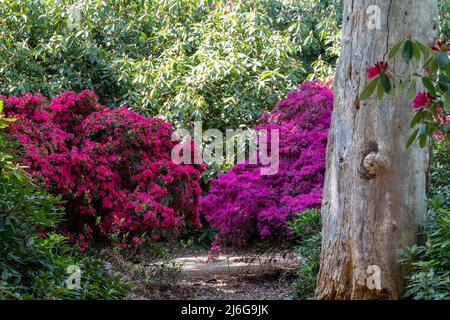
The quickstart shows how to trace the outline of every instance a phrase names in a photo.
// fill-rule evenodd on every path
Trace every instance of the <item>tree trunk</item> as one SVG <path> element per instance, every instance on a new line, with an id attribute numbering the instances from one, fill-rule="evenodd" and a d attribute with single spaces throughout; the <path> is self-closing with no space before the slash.
<path id="1" fill-rule="evenodd" d="M 386 59 L 388 51 L 393 45 L 410 37 L 428 43 L 432 41 L 437 28 L 437 6 L 435 0 L 344 0 L 342 47 L 335 83 L 335 101 L 327 149 L 327 168 L 321 213 L 323 219 L 321 264 L 316 291 L 316 299 L 398 299 L 403 297 L 405 269 L 399 264 L 400 252 L 404 247 L 416 242 L 418 229 L 426 220 L 426 180 L 429 163 L 429 152 L 427 148 L 421 149 L 415 144 L 407 149 L 405 145 L 411 131 L 409 124 L 412 116 L 412 104 L 406 93 L 386 95 L 380 103 L 373 97 L 361 103 L 358 95 L 368 83 L 366 69 L 378 61 Z M 399 57 L 389 67 L 396 73 L 412 72 L 413 67 L 408 65 Z M 371 30 L 376 24 L 377 10 L 379 14 L 379 27 Z"/>

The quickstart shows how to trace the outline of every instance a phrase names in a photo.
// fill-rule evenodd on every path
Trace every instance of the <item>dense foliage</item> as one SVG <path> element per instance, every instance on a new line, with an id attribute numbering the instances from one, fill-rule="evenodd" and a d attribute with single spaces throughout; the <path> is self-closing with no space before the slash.
<path id="1" fill-rule="evenodd" d="M 236 127 L 241 124 L 252 124 L 291 89 L 309 74 L 315 77 L 331 76 L 339 52 L 341 0 L 301 0 L 295 1 L 265 0 L 227 1 L 219 0 L 93 1 L 68 0 L 60 1 L 38 0 L 15 0 L 3 2 L 0 7 L 0 94 L 7 95 L 28 92 L 40 92 L 43 96 L 54 97 L 67 90 L 78 92 L 89 88 L 99 95 L 102 103 L 114 107 L 125 104 L 143 114 L 166 118 L 173 123 L 189 126 L 190 121 L 202 119 L 208 127 L 222 128 L 226 126 Z"/>
<path id="2" fill-rule="evenodd" d="M 443 141 L 438 141 L 434 143 L 433 158 L 430 174 L 430 195 L 428 217 L 428 225 L 423 235 L 424 242 L 412 246 L 406 249 L 404 262 L 411 264 L 411 271 L 408 276 L 408 280 L 406 296 L 415 299 L 445 299 L 450 300 L 450 176 L 448 172 L 450 165 L 450 147 L 448 143 Z"/>
<path id="3" fill-rule="evenodd" d="M 316 207 L 320 204 L 325 166 L 325 149 L 333 101 L 333 95 L 327 84 L 316 81 L 303 83 L 296 91 L 289 93 L 287 99 L 279 102 L 272 112 L 262 116 L 256 129 L 279 129 L 279 171 L 273 175 L 260 175 L 261 164 L 240 163 L 233 167 L 228 173 L 219 175 L 217 180 L 212 181 L 210 191 L 201 201 L 201 209 L 213 227 L 219 229 L 215 244 L 230 245 L 248 245 L 253 241 L 263 240 L 275 243 L 287 238 L 290 233 L 287 223 L 297 213 L 309 207 Z"/>
<path id="4" fill-rule="evenodd" d="M 301 260 L 299 267 L 297 271 L 298 277 L 295 282 L 294 298 L 299 299 L 313 299 L 315 288 L 320 265 L 321 235 L 322 226 L 320 212 L 315 209 L 307 209 L 296 216 L 293 220 L 289 222 L 289 226 L 292 231 L 293 236 L 297 242 L 296 249 Z"/>
<path id="5" fill-rule="evenodd" d="M 23 164 L 29 166 L 28 171 L 42 179 L 51 192 L 62 195 L 65 202 L 67 227 L 72 240 L 80 242 L 82 252 L 94 236 L 108 236 L 114 238 L 123 249 L 129 243 L 139 244 L 144 239 L 169 238 L 185 227 L 199 226 L 197 206 L 200 189 L 198 182 L 200 172 L 194 167 L 175 164 L 171 159 L 171 151 L 174 145 L 171 140 L 172 126 L 160 119 L 146 118 L 123 107 L 112 110 L 99 104 L 94 93 L 87 90 L 76 95 L 72 92 L 63 93 L 47 104 L 41 95 L 24 94 L 21 98 L 12 96 L 4 99 L 5 113 L 18 119 L 10 128 L 11 137 L 19 143 L 18 153 Z"/>
<path id="6" fill-rule="evenodd" d="M 30 177 L 22 168 L 16 164 L 16 160 L 11 154 L 15 147 L 3 132 L 0 132 L 0 276 L 0 299 L 21 299 L 34 298 L 57 299 L 65 298 L 78 299 L 110 299 L 122 297 L 127 288 L 119 279 L 108 277 L 102 261 L 74 252 L 64 237 L 55 233 L 44 231 L 54 229 L 58 224 L 64 213 L 58 204 L 59 198 L 52 196 L 34 181 Z M 66 282 L 69 276 L 67 269 L 70 265 L 75 265 L 81 269 L 80 289 L 69 289 Z M 0 129 L 5 127 L 5 120 L 2 116 L 0 111 Z"/>

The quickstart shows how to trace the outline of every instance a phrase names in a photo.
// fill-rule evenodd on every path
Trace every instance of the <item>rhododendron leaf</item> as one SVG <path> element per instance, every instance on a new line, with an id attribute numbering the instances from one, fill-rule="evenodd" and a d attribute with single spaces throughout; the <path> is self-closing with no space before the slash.
<path id="1" fill-rule="evenodd" d="M 428 137 L 427 135 L 423 136 L 419 136 L 419 145 L 422 149 L 423 148 L 427 145 L 426 144 Z"/>
<path id="2" fill-rule="evenodd" d="M 419 41 L 416 40 L 414 41 L 418 48 L 422 53 L 423 55 L 427 56 L 430 52 L 430 48 Z"/>
<path id="3" fill-rule="evenodd" d="M 363 101 L 367 99 L 371 96 L 379 82 L 379 78 L 377 77 L 369 83 L 369 84 L 362 92 L 360 96 L 360 100 Z"/>
<path id="4" fill-rule="evenodd" d="M 440 52 L 438 52 L 436 56 L 436 62 L 439 67 L 439 68 L 444 69 L 449 65 L 449 58 L 447 53 L 442 51 Z"/>
<path id="5" fill-rule="evenodd" d="M 419 126 L 419 135 L 422 136 L 427 136 L 428 134 L 428 125 L 425 123 L 421 123 Z"/>
<path id="6" fill-rule="evenodd" d="M 380 101 L 381 101 L 384 95 L 384 89 L 381 83 L 382 82 L 379 82 L 377 88 L 377 100 Z"/>
<path id="7" fill-rule="evenodd" d="M 420 60 L 421 56 L 421 52 L 415 42 L 413 42 L 413 53 L 414 57 L 416 60 Z"/>
<path id="8" fill-rule="evenodd" d="M 409 89 L 408 90 L 408 98 L 410 99 L 414 99 L 417 94 L 417 85 L 415 80 L 414 79 L 411 83 L 411 85 Z"/>
<path id="9" fill-rule="evenodd" d="M 414 130 L 408 139 L 406 145 L 407 148 L 412 145 L 412 144 L 415 140 L 419 132 L 419 129 L 418 128 Z"/>
<path id="10" fill-rule="evenodd" d="M 390 92 L 392 88 L 390 80 L 386 74 L 385 72 L 381 72 L 379 76 L 380 81 L 383 88 L 384 92 L 389 93 L 391 93 Z"/>
<path id="11" fill-rule="evenodd" d="M 400 42 L 396 44 L 390 51 L 388 57 L 390 59 L 394 58 L 404 43 L 405 42 Z"/>
<path id="12" fill-rule="evenodd" d="M 412 129 L 412 127 L 413 127 L 425 118 L 427 113 L 422 111 L 417 111 L 415 115 L 413 117 L 410 124 Z"/>
<path id="13" fill-rule="evenodd" d="M 422 67 L 424 69 L 431 68 L 431 65 L 434 60 L 434 57 L 432 56 L 428 58 Z"/>
<path id="14" fill-rule="evenodd" d="M 414 54 L 413 42 L 410 40 L 406 40 L 403 47 L 402 55 L 406 62 L 409 62 L 412 58 Z"/>
<path id="15" fill-rule="evenodd" d="M 440 74 L 439 77 L 439 82 L 438 84 L 440 88 L 443 92 L 447 92 L 450 91 L 450 83 L 449 79 L 446 75 L 442 74 Z"/>
<path id="16" fill-rule="evenodd" d="M 436 74 L 438 72 L 439 68 L 438 63 L 437 65 L 436 59 L 432 59 L 431 64 L 431 69 L 432 73 Z"/>
<path id="17" fill-rule="evenodd" d="M 430 94 L 435 97 L 436 96 L 436 92 L 435 88 L 431 79 L 427 77 L 422 77 L 422 82 L 425 87 Z"/>
<path id="18" fill-rule="evenodd" d="M 398 92 L 401 93 L 405 91 L 407 86 L 409 83 L 409 81 L 403 80 L 403 82 L 402 80 L 398 86 Z"/>
<path id="19" fill-rule="evenodd" d="M 444 110 L 449 113 L 450 113 L 450 92 L 446 92 L 445 94 L 444 101 Z"/>

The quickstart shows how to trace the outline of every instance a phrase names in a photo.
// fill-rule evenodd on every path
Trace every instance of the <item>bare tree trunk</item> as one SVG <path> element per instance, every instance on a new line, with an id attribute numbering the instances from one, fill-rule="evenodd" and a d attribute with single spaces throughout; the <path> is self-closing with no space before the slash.
<path id="1" fill-rule="evenodd" d="M 404 271 L 398 262 L 400 251 L 417 240 L 417 231 L 426 219 L 426 180 L 429 163 L 428 148 L 420 149 L 416 144 L 407 149 L 405 145 L 411 131 L 409 124 L 412 114 L 411 102 L 406 93 L 386 95 L 380 103 L 374 97 L 360 103 L 359 94 L 368 83 L 366 69 L 378 61 L 386 59 L 388 51 L 393 45 L 410 37 L 427 43 L 432 41 L 437 27 L 437 6 L 435 0 L 344 0 L 342 51 L 335 81 L 335 102 L 327 149 L 327 170 L 321 211 L 323 219 L 321 264 L 316 291 L 316 299 L 401 299 L 404 291 Z M 404 63 L 400 57 L 389 68 L 397 73 L 403 73 L 412 68 Z M 368 26 L 375 17 L 378 9 L 380 20 L 379 28 L 372 29 Z"/>

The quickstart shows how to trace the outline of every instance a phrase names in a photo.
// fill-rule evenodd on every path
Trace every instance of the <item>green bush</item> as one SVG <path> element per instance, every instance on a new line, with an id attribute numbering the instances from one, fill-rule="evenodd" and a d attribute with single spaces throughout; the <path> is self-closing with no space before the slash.
<path id="1" fill-rule="evenodd" d="M 291 229 L 294 237 L 298 242 L 296 249 L 301 260 L 301 264 L 297 272 L 298 277 L 295 283 L 294 299 L 309 299 L 313 298 L 316 284 L 317 275 L 319 271 L 320 263 L 321 237 L 321 226 L 322 228 L 320 212 L 315 209 L 308 209 L 298 214 L 296 219 L 289 223 Z"/>
<path id="2" fill-rule="evenodd" d="M 411 270 L 407 278 L 407 289 L 405 297 L 415 299 L 450 299 L 450 175 L 448 171 L 450 167 L 450 145 L 446 142 L 435 142 L 433 147 L 432 162 L 430 173 L 430 195 L 428 217 L 428 224 L 423 236 L 425 241 L 406 248 L 405 253 L 405 258 L 401 261 L 410 265 Z"/>
<path id="3" fill-rule="evenodd" d="M 14 146 L 8 141 L 8 137 L 0 131 L 0 281 L 0 299 L 109 299 L 120 298 L 129 287 L 117 278 L 108 277 L 102 261 L 76 251 L 67 242 L 65 237 L 48 231 L 53 230 L 58 224 L 63 216 L 63 212 L 58 205 L 60 198 L 52 196 L 33 181 L 20 167 L 15 164 L 15 159 L 10 155 Z M 66 282 L 70 275 L 68 271 L 69 266 L 78 266 L 81 271 L 81 287 L 77 289 L 71 289 L 67 288 Z M 2 105 L 0 101 L 0 129 L 7 127 L 7 121 L 1 114 Z"/>
<path id="4" fill-rule="evenodd" d="M 438 4 L 440 27 L 440 32 L 442 37 L 448 40 L 450 39 L 450 1 L 448 0 L 439 0 Z"/>
<path id="5" fill-rule="evenodd" d="M 194 120 L 203 120 L 208 127 L 225 128 L 254 123 L 264 111 L 269 109 L 297 84 L 310 74 L 310 78 L 331 76 L 339 52 L 342 0 L 253 0 L 239 1 L 177 0 L 134 1 L 122 0 L 90 1 L 72 0 L 59 1 L 41 0 L 11 0 L 0 5 L 0 94 L 8 95 L 24 92 L 39 92 L 48 97 L 53 97 L 67 90 L 92 89 L 99 95 L 103 103 L 111 106 L 126 105 L 146 115 L 159 116 L 186 127 Z"/>

